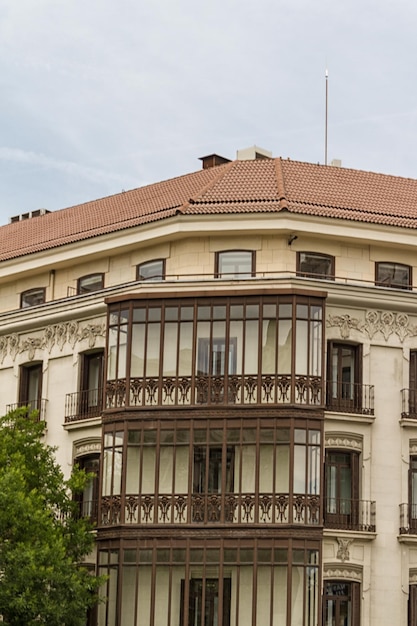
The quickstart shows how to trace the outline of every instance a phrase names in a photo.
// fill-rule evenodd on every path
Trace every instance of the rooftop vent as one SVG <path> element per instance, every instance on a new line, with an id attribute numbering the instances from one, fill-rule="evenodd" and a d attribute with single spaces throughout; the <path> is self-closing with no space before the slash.
<path id="1" fill-rule="evenodd" d="M 216 154 L 211 154 L 206 156 L 200 157 L 199 158 L 202 162 L 202 167 L 203 169 L 207 169 L 228 163 L 230 162 L 230 159 L 220 156 Z"/>
<path id="2" fill-rule="evenodd" d="M 46 209 L 42 208 L 37 210 L 14 216 L 10 218 L 10 223 L 13 223 L 30 219 L 36 217 L 37 217 L 50 213 L 50 211 Z"/>
<path id="3" fill-rule="evenodd" d="M 237 160 L 246 160 L 265 159 L 272 158 L 272 152 L 262 148 L 255 145 L 248 148 L 242 149 L 237 151 Z"/>
<path id="4" fill-rule="evenodd" d="M 342 161 L 339 159 L 333 159 L 330 164 L 331 166 L 336 167 L 342 167 Z"/>

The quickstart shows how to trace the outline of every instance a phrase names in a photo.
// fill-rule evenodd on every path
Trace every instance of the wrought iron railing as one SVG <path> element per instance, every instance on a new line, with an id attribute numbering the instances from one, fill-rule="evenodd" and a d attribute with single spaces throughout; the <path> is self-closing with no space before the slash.
<path id="1" fill-rule="evenodd" d="M 106 408 L 164 406 L 180 405 L 181 406 L 226 404 L 231 405 L 277 404 L 322 405 L 322 379 L 318 377 L 284 375 L 280 374 L 260 375 L 250 375 L 204 376 L 200 375 L 176 377 L 155 377 L 109 380 L 106 386 Z"/>
<path id="2" fill-rule="evenodd" d="M 400 528 L 399 530 L 400 534 L 410 534 L 417 535 L 417 504 L 403 503 L 399 505 L 400 507 Z"/>
<path id="3" fill-rule="evenodd" d="M 46 411 L 47 399 L 39 399 L 41 400 L 24 401 L 12 404 L 6 405 L 6 413 L 22 408 L 27 408 L 27 414 L 31 414 L 34 410 L 39 412 L 39 419 L 43 421 L 46 419 Z"/>
<path id="4" fill-rule="evenodd" d="M 376 528 L 376 506 L 375 501 L 352 499 L 325 498 L 324 505 L 324 528 L 333 529 L 374 532 Z"/>
<path id="5" fill-rule="evenodd" d="M 66 395 L 65 406 L 65 421 L 66 423 L 100 416 L 102 411 L 102 389 L 90 389 L 68 394 Z"/>
<path id="6" fill-rule="evenodd" d="M 320 496 L 301 494 L 297 495 L 262 493 L 258 494 L 248 493 L 204 494 L 194 493 L 192 494 L 152 494 L 117 496 L 103 496 L 101 500 L 100 523 L 104 525 L 127 524 L 145 525 L 150 524 L 206 524 L 219 523 L 244 525 L 251 524 L 289 524 L 318 525 L 320 521 Z"/>
<path id="7" fill-rule="evenodd" d="M 402 400 L 402 408 L 401 417 L 406 418 L 417 419 L 417 389 L 410 389 L 406 388 L 401 390 Z"/>
<path id="8" fill-rule="evenodd" d="M 326 408 L 332 411 L 348 413 L 355 413 L 365 415 L 374 415 L 374 385 L 358 383 L 350 383 L 327 381 L 326 390 Z"/>

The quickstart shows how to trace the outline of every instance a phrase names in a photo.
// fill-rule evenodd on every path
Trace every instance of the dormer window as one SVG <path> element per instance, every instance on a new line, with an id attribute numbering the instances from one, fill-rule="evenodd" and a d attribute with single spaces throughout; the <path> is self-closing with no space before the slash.
<path id="1" fill-rule="evenodd" d="M 249 278 L 255 275 L 255 251 L 245 250 L 232 250 L 230 251 L 222 251 L 216 253 L 215 266 L 215 274 L 216 278 L 227 278 L 231 279 L 236 278 Z"/>
<path id="2" fill-rule="evenodd" d="M 165 280 L 165 259 L 155 259 L 150 261 L 143 263 L 137 266 L 137 280 L 156 281 Z"/>
<path id="3" fill-rule="evenodd" d="M 297 275 L 300 276 L 319 279 L 329 279 L 334 280 L 335 272 L 335 268 L 334 257 L 329 255 L 313 252 L 297 252 Z"/>
<path id="4" fill-rule="evenodd" d="M 412 271 L 410 266 L 393 262 L 377 262 L 375 265 L 375 285 L 401 289 L 411 289 L 412 281 Z"/>
<path id="5" fill-rule="evenodd" d="M 25 308 L 45 303 L 45 288 L 34 288 L 21 293 L 21 302 L 20 304 L 21 308 Z"/>
<path id="6" fill-rule="evenodd" d="M 97 273 L 84 276 L 78 279 L 77 284 L 77 294 L 84 294 L 100 290 L 104 288 L 104 273 Z"/>

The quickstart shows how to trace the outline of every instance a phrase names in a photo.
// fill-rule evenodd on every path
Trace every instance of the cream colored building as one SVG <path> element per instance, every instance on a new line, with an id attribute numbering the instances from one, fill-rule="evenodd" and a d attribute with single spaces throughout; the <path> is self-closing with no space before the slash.
<path id="1" fill-rule="evenodd" d="M 53 213 L 19 216 L 0 230 L 0 411 L 26 404 L 38 408 L 47 425 L 46 442 L 57 447 L 57 457 L 67 475 L 75 461 L 97 474 L 80 507 L 97 522 L 97 549 L 90 562 L 109 575 L 107 602 L 88 618 L 90 626 L 343 626 L 417 625 L 417 180 L 272 158 L 259 148 L 231 162 L 214 154 L 203 158 L 203 169 L 191 174 Z"/>

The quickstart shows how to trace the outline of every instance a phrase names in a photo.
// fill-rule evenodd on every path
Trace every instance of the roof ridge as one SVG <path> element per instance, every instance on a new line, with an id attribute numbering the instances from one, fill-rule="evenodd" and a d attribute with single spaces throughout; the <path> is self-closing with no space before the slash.
<path id="1" fill-rule="evenodd" d="M 236 160 L 230 162 L 216 167 L 221 168 L 222 171 L 218 172 L 217 176 L 216 176 L 199 191 L 198 194 L 188 200 L 188 202 L 184 202 L 182 206 L 178 210 L 179 212 L 184 213 L 186 212 L 186 208 L 191 204 L 197 204 L 200 197 L 201 197 L 225 175 L 227 171 L 232 169 L 237 162 Z"/>
<path id="2" fill-rule="evenodd" d="M 275 171 L 277 183 L 277 187 L 279 199 L 280 209 L 288 209 L 288 202 L 286 196 L 285 186 L 284 175 L 282 167 L 282 157 L 277 157 L 279 158 L 274 159 L 275 163 Z"/>

